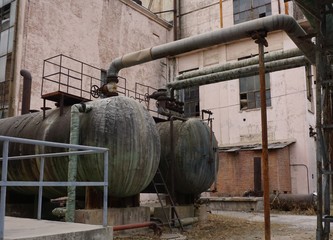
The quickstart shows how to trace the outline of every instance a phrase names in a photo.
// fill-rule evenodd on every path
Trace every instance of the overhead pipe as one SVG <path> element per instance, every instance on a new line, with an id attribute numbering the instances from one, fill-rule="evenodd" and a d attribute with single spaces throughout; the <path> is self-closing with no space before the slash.
<path id="1" fill-rule="evenodd" d="M 30 108 L 31 94 L 31 90 L 32 78 L 31 73 L 27 70 L 22 69 L 21 71 L 20 69 L 20 75 L 23 76 L 23 86 L 22 103 L 21 112 L 22 116 L 24 114 L 30 113 Z"/>
<path id="2" fill-rule="evenodd" d="M 167 84 L 166 87 L 173 90 L 179 89 L 183 89 L 188 87 L 205 85 L 229 80 L 256 75 L 258 75 L 259 71 L 259 65 L 250 65 L 250 66 L 229 70 L 226 71 L 199 76 L 179 81 L 175 81 Z M 286 59 L 269 62 L 265 65 L 265 71 L 266 73 L 283 70 L 304 66 L 309 63 L 305 56 L 300 56 L 298 57 L 294 57 Z"/>
<path id="3" fill-rule="evenodd" d="M 237 61 L 238 62 L 226 63 L 224 64 L 192 71 L 183 73 L 183 74 L 178 75 L 175 79 L 176 81 L 199 76 L 215 73 L 233 69 L 244 67 L 257 64 L 259 63 L 259 58 L 260 57 L 256 56 L 250 58 Z M 303 54 L 299 49 L 295 48 L 296 49 L 287 50 L 283 50 L 274 52 L 266 53 L 264 59 L 266 63 L 278 60 L 285 59 L 293 57 L 302 56 Z"/>
<path id="4" fill-rule="evenodd" d="M 118 73 L 121 69 L 133 66 L 158 59 L 177 55 L 204 48 L 233 41 L 251 37 L 253 33 L 262 30 L 268 32 L 280 30 L 284 30 L 296 45 L 304 54 L 313 65 L 315 63 L 314 46 L 310 39 L 306 38 L 307 34 L 298 24 L 294 18 L 286 15 L 274 15 L 238 24 L 228 28 L 224 28 L 187 38 L 164 44 L 127 54 L 112 61 L 107 72 L 107 78 L 108 82 L 117 82 Z"/>

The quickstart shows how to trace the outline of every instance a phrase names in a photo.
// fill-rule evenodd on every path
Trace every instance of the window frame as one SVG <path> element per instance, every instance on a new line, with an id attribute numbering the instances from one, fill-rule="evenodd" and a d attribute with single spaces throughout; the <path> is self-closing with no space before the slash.
<path id="1" fill-rule="evenodd" d="M 233 0 L 233 16 L 234 24 L 237 24 L 251 20 L 263 17 L 272 15 L 272 1 L 270 0 L 265 0 L 262 4 L 260 0 L 245 0 L 247 1 L 239 0 Z"/>
<path id="2" fill-rule="evenodd" d="M 260 82 L 259 75 L 254 75 L 252 76 L 239 78 L 239 95 L 240 109 L 241 111 L 255 109 L 259 109 L 261 108 L 260 87 Z M 270 74 L 266 72 L 265 76 L 266 90 L 265 88 L 266 94 L 266 103 L 267 107 L 271 107 L 271 95 L 270 78 Z"/>

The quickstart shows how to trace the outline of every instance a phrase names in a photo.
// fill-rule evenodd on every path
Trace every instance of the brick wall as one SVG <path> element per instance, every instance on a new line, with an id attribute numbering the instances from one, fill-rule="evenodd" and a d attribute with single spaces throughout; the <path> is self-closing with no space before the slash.
<path id="1" fill-rule="evenodd" d="M 261 151 L 240 151 L 231 153 L 221 152 L 220 154 L 217 190 L 218 192 L 213 195 L 222 196 L 242 196 L 245 191 L 254 190 L 254 157 L 261 157 Z M 270 192 L 276 191 L 290 193 L 291 191 L 291 178 L 290 171 L 289 146 L 281 149 L 269 150 L 269 168 L 270 188 Z M 262 180 L 262 190 L 263 188 L 263 177 Z M 264 173 L 262 169 L 260 173 Z"/>

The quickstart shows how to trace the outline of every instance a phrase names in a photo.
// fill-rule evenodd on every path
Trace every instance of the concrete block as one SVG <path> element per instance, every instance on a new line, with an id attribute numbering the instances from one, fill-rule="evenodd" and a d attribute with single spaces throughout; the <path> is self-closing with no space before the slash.
<path id="1" fill-rule="evenodd" d="M 262 211 L 263 209 L 263 198 L 261 197 L 211 197 L 209 198 L 208 199 L 208 204 L 210 209 L 213 210 L 218 210 L 237 211 Z"/>
<path id="2" fill-rule="evenodd" d="M 108 209 L 108 225 L 112 226 L 117 225 L 129 224 L 134 223 L 146 222 L 150 221 L 150 207 L 131 207 L 129 208 L 112 208 Z M 80 210 L 75 210 L 75 222 L 80 223 L 84 223 L 89 224 L 98 225 L 102 224 L 103 214 L 102 209 L 84 209 Z"/>
<path id="3" fill-rule="evenodd" d="M 194 206 L 192 205 L 189 205 L 185 206 L 177 206 L 175 207 L 177 212 L 180 219 L 194 217 Z M 161 221 L 166 222 L 167 222 L 167 220 L 164 214 L 162 207 L 155 207 L 154 210 L 154 217 L 157 218 L 161 219 Z M 171 218 L 171 207 L 169 206 L 165 207 L 164 206 L 164 211 L 165 211 L 169 219 Z"/>

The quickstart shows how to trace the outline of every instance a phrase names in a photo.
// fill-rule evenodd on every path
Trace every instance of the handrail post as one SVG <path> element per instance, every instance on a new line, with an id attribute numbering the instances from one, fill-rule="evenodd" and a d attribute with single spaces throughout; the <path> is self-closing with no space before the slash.
<path id="1" fill-rule="evenodd" d="M 107 217 L 108 219 L 107 212 L 107 208 L 108 202 L 107 204 L 108 196 L 108 151 L 105 151 L 103 155 L 104 157 L 104 187 L 103 204 L 103 226 L 106 227 L 107 225 Z"/>
<path id="2" fill-rule="evenodd" d="M 0 208 L 0 240 L 3 240 L 4 238 L 4 226 L 5 216 L 6 196 L 6 191 L 7 185 L 6 187 L 8 168 L 8 157 L 9 141 L 7 140 L 6 139 L 3 143 L 3 151 L 2 170 L 2 174 L 1 178 L 2 182 L 1 189 Z"/>
<path id="3" fill-rule="evenodd" d="M 42 183 L 44 178 L 44 172 L 45 158 L 43 157 L 41 157 L 40 164 L 40 175 L 39 184 L 38 201 L 37 219 L 40 220 L 41 220 L 42 203 L 42 199 L 43 189 Z"/>

